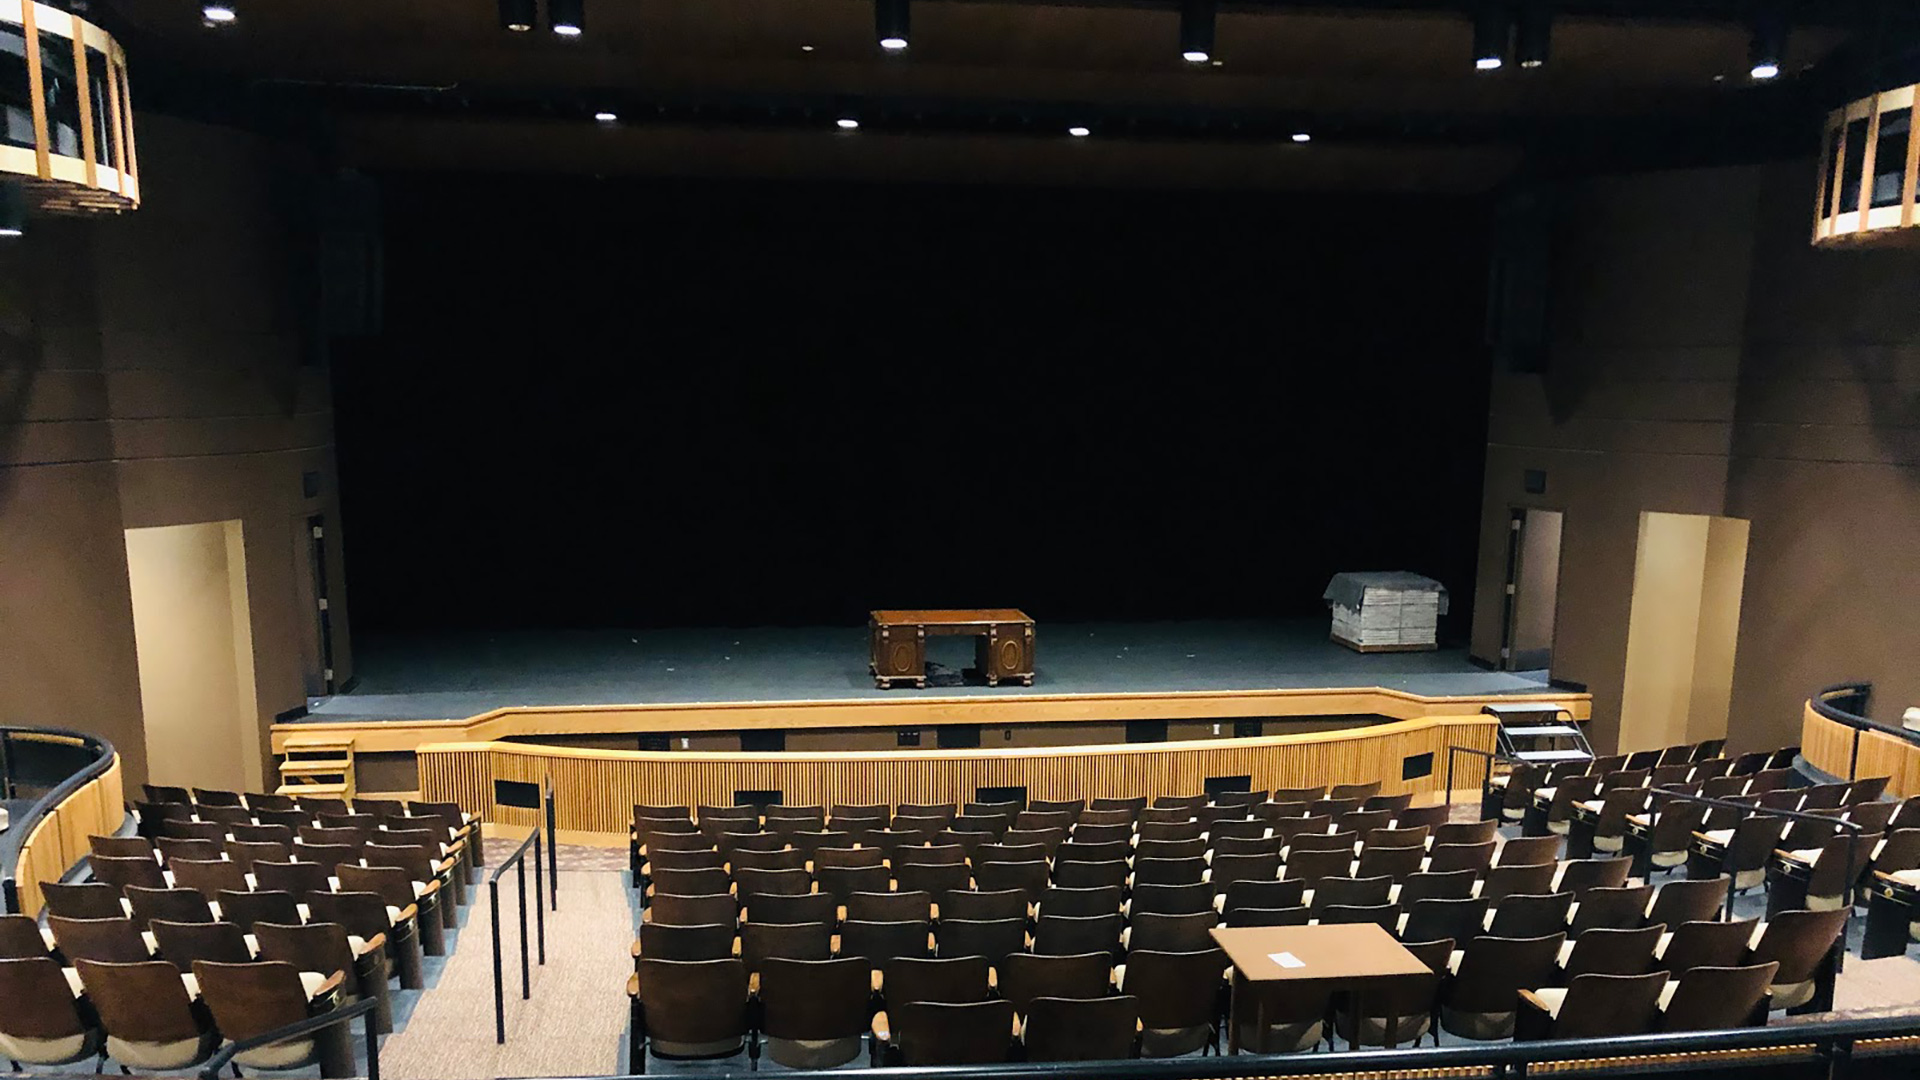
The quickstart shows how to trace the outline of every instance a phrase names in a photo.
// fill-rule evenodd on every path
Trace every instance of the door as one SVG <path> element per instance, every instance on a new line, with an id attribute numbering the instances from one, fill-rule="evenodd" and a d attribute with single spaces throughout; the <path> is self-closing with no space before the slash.
<path id="1" fill-rule="evenodd" d="M 302 653 L 302 672 L 305 695 L 309 698 L 330 696 L 335 690 L 332 634 L 327 574 L 326 531 L 324 515 L 302 515 L 295 519 L 294 539 L 296 580 L 299 593 L 298 604 L 309 614 L 306 620 Z"/>
<path id="2" fill-rule="evenodd" d="M 1516 508 L 1513 512 L 1507 586 L 1508 608 L 1507 632 L 1502 651 L 1503 669 L 1512 671 L 1545 670 L 1551 667 L 1561 556 L 1563 512 L 1536 508 Z"/>

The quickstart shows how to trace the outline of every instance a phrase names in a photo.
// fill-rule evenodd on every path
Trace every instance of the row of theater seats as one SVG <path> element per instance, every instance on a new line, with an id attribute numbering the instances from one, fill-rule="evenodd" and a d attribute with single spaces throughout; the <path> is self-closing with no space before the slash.
<path id="1" fill-rule="evenodd" d="M 1311 799 L 1149 806 L 1144 798 L 1119 807 L 1061 801 L 991 813 L 970 807 L 844 808 L 733 808 L 635 807 L 635 861 L 648 903 L 633 980 L 637 1067 L 649 1041 L 658 1056 L 709 1056 L 766 1046 L 776 1061 L 811 1067 L 852 1060 L 865 1033 L 876 1056 L 923 1064 L 1006 1059 L 1007 1039 L 986 1029 L 1022 1036 L 1027 1057 L 1183 1054 L 1218 1041 L 1224 961 L 1210 939 L 1214 927 L 1373 921 L 1394 932 L 1436 972 L 1419 1003 L 1370 1001 L 1354 1035 L 1367 1042 L 1410 1041 L 1437 1027 L 1471 1038 L 1590 1033 L 1597 1017 L 1622 1030 L 1732 1026 L 1764 1019 L 1769 1004 L 1792 1003 L 1829 953 L 1845 920 L 1793 912 L 1769 923 L 1720 921 L 1724 881 L 1675 881 L 1660 889 L 1630 879 L 1628 858 L 1557 861 L 1559 836 L 1495 840 L 1496 820 L 1456 823 L 1397 800 L 1364 834 L 1312 809 Z M 1263 1043 L 1305 1048 L 1327 1035 L 1336 1002 L 1307 994 Z M 970 827 L 898 828 L 946 812 Z M 1588 1002 L 1632 1002 L 1650 994 L 1649 1009 L 1589 1009 Z M 848 986 L 831 1001 L 784 988 Z M 984 973 L 941 976 L 941 993 L 926 988 L 935 971 Z M 689 1019 L 689 1001 L 714 1022 L 705 1028 Z M 1107 1033 L 1097 1047 L 1074 1041 L 1095 1029 Z"/>
<path id="2" fill-rule="evenodd" d="M 127 1069 L 185 1069 L 207 1060 L 224 1039 L 245 1040 L 364 997 L 375 999 L 378 1029 L 391 1031 L 390 978 L 411 989 L 422 986 L 420 952 L 441 953 L 477 865 L 479 841 L 474 824 L 453 805 L 364 800 L 351 806 L 330 798 L 308 806 L 280 796 L 148 787 L 133 836 L 91 836 L 90 881 L 47 884 L 45 926 L 23 915 L 0 919 L 0 1000 L 33 1002 L 28 1010 L 0 1010 L 0 1052 L 16 1061 L 48 1066 L 110 1056 Z M 241 1053 L 237 1063 L 272 1070 L 318 1064 L 324 1076 L 356 1075 L 346 1031 L 338 1028 Z"/>

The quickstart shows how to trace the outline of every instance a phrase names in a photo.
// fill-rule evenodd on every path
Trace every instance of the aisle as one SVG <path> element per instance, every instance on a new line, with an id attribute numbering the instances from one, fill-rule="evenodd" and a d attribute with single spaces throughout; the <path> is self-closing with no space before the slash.
<path id="1" fill-rule="evenodd" d="M 491 913 L 484 883 L 468 913 L 462 947 L 451 957 L 433 988 L 423 995 L 403 1029 L 387 1039 L 382 1048 L 382 1074 L 400 1080 L 490 1080 L 494 1077 L 600 1075 L 616 1072 L 627 1020 L 626 978 L 632 970 L 628 947 L 633 935 L 629 899 L 621 872 L 561 871 L 561 912 L 547 912 L 547 966 L 533 968 L 531 1001 L 519 1000 L 517 920 L 511 873 L 502 881 L 503 943 L 507 981 L 507 1044 L 495 1045 L 489 922 Z"/>

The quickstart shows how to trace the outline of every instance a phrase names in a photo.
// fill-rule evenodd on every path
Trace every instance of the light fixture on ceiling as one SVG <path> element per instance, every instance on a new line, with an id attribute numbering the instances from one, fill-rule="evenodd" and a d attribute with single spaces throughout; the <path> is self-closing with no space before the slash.
<path id="1" fill-rule="evenodd" d="M 1547 63 L 1550 53 L 1553 13 L 1547 0 L 1525 0 L 1519 10 L 1516 32 L 1516 58 L 1519 66 L 1525 69 L 1539 68 Z"/>
<path id="2" fill-rule="evenodd" d="M 1076 125 L 1068 128 L 1067 133 L 1071 136 L 1077 138 L 1084 138 L 1090 136 L 1091 132 L 1090 128 Z"/>
<path id="3" fill-rule="evenodd" d="M 233 3 L 221 2 L 203 4 L 202 11 L 203 24 L 210 27 L 222 27 L 232 25 L 237 22 L 237 11 Z"/>
<path id="4" fill-rule="evenodd" d="M 530 32 L 534 28 L 537 18 L 537 0 L 499 0 L 499 19 L 503 30 L 518 33 Z"/>
<path id="5" fill-rule="evenodd" d="M 1475 69 L 1481 71 L 1494 71 L 1503 67 L 1509 51 L 1512 26 L 1505 4 L 1488 0 L 1476 6 L 1473 16 L 1473 55 Z"/>
<path id="6" fill-rule="evenodd" d="M 874 0 L 876 35 L 880 47 L 889 52 L 903 52 L 908 48 L 910 24 L 910 0 Z"/>
<path id="7" fill-rule="evenodd" d="M 801 51 L 805 53 L 810 53 L 815 51 L 815 46 L 808 44 L 804 44 L 800 46 Z"/>
<path id="8" fill-rule="evenodd" d="M 860 124 L 857 119 L 849 117 L 841 117 L 835 121 L 837 127 L 842 130 L 846 131 L 850 131 L 858 129 Z"/>
<path id="9" fill-rule="evenodd" d="M 1180 15 L 1180 45 L 1183 59 L 1190 63 L 1207 63 L 1211 58 L 1215 42 L 1215 28 L 1217 9 L 1216 0 L 1182 0 Z"/>
<path id="10" fill-rule="evenodd" d="M 1749 46 L 1750 77 L 1756 81 L 1767 81 L 1779 76 L 1790 26 L 1783 10 L 1774 7 L 1756 16 L 1752 25 Z"/>
<path id="11" fill-rule="evenodd" d="M 16 238 L 23 235 L 26 221 L 26 201 L 23 189 L 19 185 L 11 183 L 0 183 L 0 238 Z"/>
<path id="12" fill-rule="evenodd" d="M 618 121 L 618 114 L 610 110 L 603 109 L 598 111 L 594 115 L 594 119 L 598 122 L 608 124 L 614 123 Z"/>
<path id="13" fill-rule="evenodd" d="M 1297 144 L 1305 144 L 1312 141 L 1312 136 L 1309 132 L 1301 131 L 1292 134 L 1291 141 Z"/>
<path id="14" fill-rule="evenodd" d="M 549 10 L 552 32 L 557 35 L 570 38 L 582 36 L 584 30 L 584 16 L 585 0 L 549 0 Z"/>

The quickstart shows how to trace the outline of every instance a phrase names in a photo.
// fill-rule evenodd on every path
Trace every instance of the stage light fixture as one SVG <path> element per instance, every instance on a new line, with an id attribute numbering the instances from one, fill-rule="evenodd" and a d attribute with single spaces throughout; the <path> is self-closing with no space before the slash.
<path id="1" fill-rule="evenodd" d="M 903 52 L 908 48 L 910 24 L 910 0 L 874 0 L 876 35 L 880 47 L 889 52 Z"/>
<path id="2" fill-rule="evenodd" d="M 1756 81 L 1767 81 L 1779 76 L 1790 26 L 1783 10 L 1774 8 L 1757 15 L 1752 25 L 1749 46 L 1750 77 Z"/>
<path id="3" fill-rule="evenodd" d="M 1305 144 L 1312 141 L 1312 135 L 1304 131 L 1292 133 L 1291 141 L 1297 144 Z"/>
<path id="4" fill-rule="evenodd" d="M 860 125 L 858 120 L 850 117 L 843 117 L 836 120 L 836 125 L 839 129 L 849 131 L 858 129 Z"/>
<path id="5" fill-rule="evenodd" d="M 1069 135 L 1076 138 L 1082 138 L 1090 136 L 1091 132 L 1090 128 L 1083 126 L 1072 126 L 1067 129 Z"/>
<path id="6" fill-rule="evenodd" d="M 23 235 L 26 221 L 26 201 L 24 191 L 19 185 L 8 183 L 0 183 L 0 238 L 16 238 Z"/>
<path id="7" fill-rule="evenodd" d="M 1481 71 L 1493 71 L 1503 67 L 1509 50 L 1512 26 L 1508 11 L 1504 4 L 1486 1 L 1475 9 L 1473 17 L 1473 52 L 1475 69 Z"/>
<path id="8" fill-rule="evenodd" d="M 1516 57 L 1520 67 L 1530 69 L 1544 66 L 1549 59 L 1551 40 L 1553 13 L 1546 0 L 1526 0 L 1519 12 L 1516 34 Z"/>
<path id="9" fill-rule="evenodd" d="M 594 115 L 594 119 L 601 123 L 613 123 L 618 121 L 618 114 L 612 111 L 603 109 L 598 111 Z"/>
<path id="10" fill-rule="evenodd" d="M 502 30 L 519 33 L 531 32 L 537 20 L 537 0 L 499 0 L 499 14 Z"/>
<path id="11" fill-rule="evenodd" d="M 584 16 L 585 0 L 549 0 L 549 10 L 552 32 L 563 37 L 580 37 L 584 31 Z"/>
<path id="12" fill-rule="evenodd" d="M 237 11 L 232 3 L 205 3 L 202 8 L 203 23 L 211 27 L 218 27 L 232 25 L 237 21 Z"/>
<path id="13" fill-rule="evenodd" d="M 1190 63 L 1207 63 L 1211 58 L 1215 42 L 1215 28 L 1217 9 L 1216 0 L 1182 0 L 1180 16 L 1180 42 L 1183 59 Z"/>

